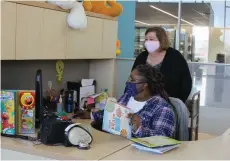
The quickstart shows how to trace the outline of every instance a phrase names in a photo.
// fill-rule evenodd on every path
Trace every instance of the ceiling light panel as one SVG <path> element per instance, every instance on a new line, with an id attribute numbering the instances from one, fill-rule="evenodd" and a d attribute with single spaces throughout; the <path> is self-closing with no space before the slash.
<path id="1" fill-rule="evenodd" d="M 177 16 L 170 13 L 166 11 L 152 5 L 149 5 L 150 7 L 159 11 L 168 15 L 177 19 L 179 18 Z M 183 19 L 180 20 L 182 21 L 193 26 L 195 26 L 195 25 Z"/>

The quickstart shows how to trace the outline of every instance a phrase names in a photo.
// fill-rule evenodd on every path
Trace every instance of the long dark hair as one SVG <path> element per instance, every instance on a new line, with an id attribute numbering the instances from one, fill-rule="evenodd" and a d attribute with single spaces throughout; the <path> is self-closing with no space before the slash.
<path id="1" fill-rule="evenodd" d="M 156 71 L 152 66 L 148 65 L 140 65 L 135 68 L 139 75 L 143 77 L 144 81 L 148 84 L 149 89 L 152 95 L 159 95 L 167 101 L 170 102 L 169 97 L 167 93 L 164 88 L 164 80 L 163 75 L 159 72 Z"/>

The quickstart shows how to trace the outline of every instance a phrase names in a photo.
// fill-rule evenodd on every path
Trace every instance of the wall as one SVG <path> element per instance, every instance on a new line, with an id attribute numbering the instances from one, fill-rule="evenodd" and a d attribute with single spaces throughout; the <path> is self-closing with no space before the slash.
<path id="1" fill-rule="evenodd" d="M 136 1 L 119 1 L 123 6 L 123 12 L 121 16 L 119 17 L 118 22 L 118 40 L 120 40 L 120 44 L 122 45 L 120 47 L 121 51 L 121 55 L 118 57 L 125 58 L 133 58 L 134 52 L 134 48 L 135 30 L 135 15 Z"/>
<path id="2" fill-rule="evenodd" d="M 65 60 L 64 63 L 65 63 L 64 72 L 63 83 L 59 84 L 57 83 L 56 78 L 56 65 L 55 67 L 56 61 L 54 60 L 40 60 L 26 61 L 22 61 L 16 60 L 18 61 L 1 61 L 1 89 L 35 89 L 35 78 L 36 70 L 40 68 L 41 70 L 42 68 L 43 76 L 43 89 L 47 91 L 48 85 L 48 81 L 52 81 L 53 85 L 53 87 L 58 89 L 65 88 L 66 88 L 66 81 L 75 81 L 79 80 L 83 78 L 88 78 L 89 76 L 89 61 L 85 60 Z"/>
<path id="3" fill-rule="evenodd" d="M 125 84 L 130 74 L 132 66 L 133 66 L 134 60 L 135 59 L 117 59 L 116 62 L 116 81 L 117 83 L 116 87 L 117 85 L 116 92 L 116 97 L 119 98 L 124 92 Z"/>

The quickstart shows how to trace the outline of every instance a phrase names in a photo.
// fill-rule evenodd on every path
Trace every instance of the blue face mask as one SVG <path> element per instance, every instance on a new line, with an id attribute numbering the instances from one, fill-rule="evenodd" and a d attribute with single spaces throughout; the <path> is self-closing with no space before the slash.
<path id="1" fill-rule="evenodd" d="M 134 97 L 134 95 L 135 97 L 138 93 L 136 86 L 136 83 L 131 82 L 127 82 L 126 85 L 125 89 L 125 93 L 127 93 Z"/>

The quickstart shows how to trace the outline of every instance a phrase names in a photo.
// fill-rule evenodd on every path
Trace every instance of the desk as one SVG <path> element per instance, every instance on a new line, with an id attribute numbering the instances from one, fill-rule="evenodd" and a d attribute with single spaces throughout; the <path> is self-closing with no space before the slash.
<path id="1" fill-rule="evenodd" d="M 145 152 L 141 152 L 130 146 L 131 142 L 127 139 L 98 131 L 91 127 L 89 120 L 78 120 L 74 122 L 82 123 L 88 125 L 94 140 L 89 150 L 80 150 L 74 147 L 54 146 L 39 145 L 35 145 L 31 142 L 18 139 L 16 139 L 1 137 L 1 148 L 29 154 L 58 160 L 117 160 L 177 160 L 181 159 L 186 160 L 191 160 L 195 159 L 202 160 L 223 160 L 225 159 L 230 160 L 230 129 L 226 131 L 223 135 L 212 139 L 196 141 L 184 142 L 180 147 L 162 155 L 158 155 Z"/>
<path id="2" fill-rule="evenodd" d="M 223 135 L 209 140 L 195 141 L 185 142 L 177 149 L 171 151 L 162 155 L 153 154 L 145 152 L 141 152 L 130 146 L 126 147 L 126 148 L 111 155 L 103 159 L 104 160 L 196 160 L 230 160 L 230 129 L 228 132 Z"/>
<path id="3" fill-rule="evenodd" d="M 109 155 L 130 145 L 131 142 L 128 140 L 119 136 L 116 136 L 112 135 L 96 130 L 90 126 L 90 120 L 78 120 L 73 122 L 79 122 L 84 124 L 88 124 L 89 128 L 94 140 L 91 146 L 91 149 L 87 150 L 80 150 L 75 147 L 53 146 L 47 146 L 42 144 L 38 145 L 34 145 L 34 143 L 32 142 L 19 139 L 1 137 L 1 148 L 21 152 L 38 156 L 45 157 L 58 160 L 73 160 L 71 159 L 78 160 L 98 160 L 103 158 Z"/>

